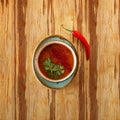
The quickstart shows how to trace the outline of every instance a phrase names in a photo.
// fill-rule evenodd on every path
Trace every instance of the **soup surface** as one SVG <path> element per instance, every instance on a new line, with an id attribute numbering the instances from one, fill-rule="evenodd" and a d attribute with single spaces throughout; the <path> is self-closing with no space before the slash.
<path id="1" fill-rule="evenodd" d="M 49 77 L 45 69 L 43 64 L 46 59 L 50 58 L 53 63 L 56 64 L 60 65 L 64 67 L 64 72 L 61 76 L 60 75 L 58 79 L 61 79 L 65 77 L 72 71 L 74 63 L 74 61 L 72 53 L 72 52 L 69 50 L 70 49 L 65 46 L 64 45 L 55 43 L 56 44 L 53 44 L 49 45 L 42 50 L 38 58 L 38 63 L 40 71 L 47 77 Z M 51 79 L 53 79 L 52 77 Z"/>

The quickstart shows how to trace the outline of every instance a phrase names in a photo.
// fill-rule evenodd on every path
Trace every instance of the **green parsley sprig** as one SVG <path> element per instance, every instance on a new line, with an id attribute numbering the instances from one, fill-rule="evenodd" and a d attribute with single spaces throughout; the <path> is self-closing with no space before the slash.
<path id="1" fill-rule="evenodd" d="M 64 66 L 63 66 L 56 64 L 52 63 L 51 59 L 49 58 L 47 59 L 43 62 L 44 68 L 46 71 L 49 77 L 54 79 L 58 79 L 60 75 L 61 76 L 64 72 Z"/>

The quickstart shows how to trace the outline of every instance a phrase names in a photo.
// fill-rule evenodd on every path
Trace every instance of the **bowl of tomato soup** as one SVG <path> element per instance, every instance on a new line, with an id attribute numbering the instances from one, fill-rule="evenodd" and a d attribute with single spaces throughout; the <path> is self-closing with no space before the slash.
<path id="1" fill-rule="evenodd" d="M 65 86 L 71 82 L 75 76 L 77 72 L 78 64 L 78 56 L 75 48 L 72 43 L 63 37 L 55 35 L 56 36 L 50 36 L 41 41 L 36 48 L 33 57 L 33 69 L 35 74 L 40 82 L 41 82 L 45 85 L 52 88 L 61 88 Z"/>

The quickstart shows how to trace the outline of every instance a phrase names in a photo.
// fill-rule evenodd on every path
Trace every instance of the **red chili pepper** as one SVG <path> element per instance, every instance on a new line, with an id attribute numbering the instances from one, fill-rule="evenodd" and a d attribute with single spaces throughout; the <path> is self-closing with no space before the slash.
<path id="1" fill-rule="evenodd" d="M 82 42 L 82 43 L 85 47 L 86 51 L 86 55 L 87 59 L 88 60 L 90 56 L 90 47 L 87 41 L 82 34 L 75 30 L 71 30 L 67 29 L 62 25 L 63 28 L 68 31 L 72 33 L 74 37 L 75 37 Z"/>

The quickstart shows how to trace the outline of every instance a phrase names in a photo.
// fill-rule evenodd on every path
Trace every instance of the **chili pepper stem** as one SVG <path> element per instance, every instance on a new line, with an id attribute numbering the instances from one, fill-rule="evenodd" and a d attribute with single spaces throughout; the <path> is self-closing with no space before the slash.
<path id="1" fill-rule="evenodd" d="M 70 32 L 73 32 L 73 30 L 70 30 L 66 28 L 62 25 L 61 25 L 64 29 Z"/>

